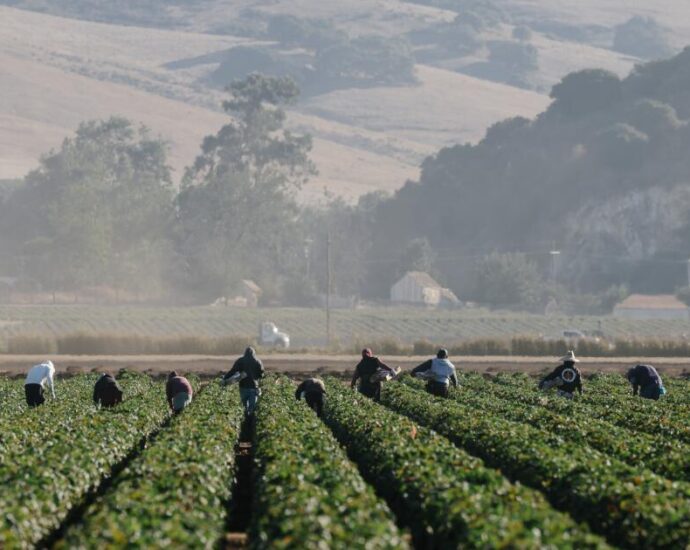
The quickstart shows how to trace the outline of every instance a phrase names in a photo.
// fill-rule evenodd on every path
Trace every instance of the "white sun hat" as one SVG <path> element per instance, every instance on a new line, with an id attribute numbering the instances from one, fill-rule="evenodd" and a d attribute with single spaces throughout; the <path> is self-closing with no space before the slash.
<path id="1" fill-rule="evenodd" d="M 576 363 L 580 361 L 575 356 L 574 351 L 570 350 L 571 351 L 568 351 L 566 355 L 560 358 L 561 363 L 562 362 L 571 362 Z"/>

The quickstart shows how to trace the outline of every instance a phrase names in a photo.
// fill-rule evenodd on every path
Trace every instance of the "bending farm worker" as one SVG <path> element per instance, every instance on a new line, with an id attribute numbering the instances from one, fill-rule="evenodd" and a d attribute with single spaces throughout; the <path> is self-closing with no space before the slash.
<path id="1" fill-rule="evenodd" d="M 166 395 L 168 403 L 173 412 L 178 413 L 182 411 L 192 402 L 193 394 L 193 390 L 189 381 L 184 376 L 179 376 L 177 372 L 173 371 L 168 375 L 166 387 Z"/>
<path id="2" fill-rule="evenodd" d="M 362 359 L 357 365 L 351 383 L 351 388 L 355 388 L 359 379 L 359 384 L 358 389 L 361 394 L 374 399 L 374 401 L 379 401 L 382 383 L 381 372 L 394 377 L 398 373 L 392 368 L 380 361 L 378 357 L 373 356 L 371 349 L 367 348 L 362 351 Z"/>
<path id="3" fill-rule="evenodd" d="M 223 381 L 227 381 L 231 378 L 237 375 L 242 376 L 239 380 L 239 390 L 242 403 L 246 416 L 250 416 L 254 414 L 261 392 L 258 380 L 264 377 L 264 368 L 262 363 L 256 356 L 255 350 L 251 347 L 247 347 L 243 356 L 236 360 L 230 371 L 223 377 Z"/>
<path id="4" fill-rule="evenodd" d="M 627 379 L 633 387 L 633 396 L 639 395 L 643 398 L 657 400 L 666 393 L 662 380 L 659 374 L 653 366 L 640 364 L 629 369 L 627 373 Z"/>
<path id="5" fill-rule="evenodd" d="M 108 373 L 104 373 L 97 381 L 94 386 L 93 397 L 94 404 L 104 407 L 112 407 L 122 402 L 123 393 L 114 377 Z"/>
<path id="6" fill-rule="evenodd" d="M 49 359 L 44 362 L 34 366 L 30 369 L 25 380 L 25 394 L 27 405 L 31 407 L 39 406 L 45 402 L 44 389 L 46 382 L 50 388 L 52 398 L 55 399 L 54 382 L 55 368 L 53 364 Z"/>
<path id="7" fill-rule="evenodd" d="M 574 391 L 576 388 L 580 395 L 583 393 L 580 370 L 574 365 L 579 361 L 575 356 L 574 351 L 569 351 L 565 356 L 560 359 L 561 364 L 543 379 L 539 384 L 539 389 L 543 390 L 547 390 L 553 387 L 558 387 L 558 395 L 572 400 Z"/>
<path id="8" fill-rule="evenodd" d="M 295 397 L 298 401 L 303 397 L 309 407 L 315 411 L 318 417 L 322 416 L 324 401 L 324 396 L 326 392 L 324 382 L 318 378 L 310 378 L 303 381 L 297 388 L 295 393 Z"/>
<path id="9" fill-rule="evenodd" d="M 448 397 L 450 384 L 457 388 L 458 383 L 455 366 L 448 358 L 448 351 L 445 349 L 440 349 L 437 353 L 436 358 L 430 359 L 413 369 L 412 375 L 428 379 L 426 389 L 430 394 L 443 397 Z"/>

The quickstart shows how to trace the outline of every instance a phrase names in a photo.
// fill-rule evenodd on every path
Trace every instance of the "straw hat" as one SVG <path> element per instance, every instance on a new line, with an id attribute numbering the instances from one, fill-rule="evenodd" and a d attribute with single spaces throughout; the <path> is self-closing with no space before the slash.
<path id="1" fill-rule="evenodd" d="M 560 358 L 560 361 L 566 363 L 564 362 L 569 362 L 576 363 L 580 361 L 575 356 L 574 351 L 570 350 L 571 351 L 568 351 L 566 355 Z"/>

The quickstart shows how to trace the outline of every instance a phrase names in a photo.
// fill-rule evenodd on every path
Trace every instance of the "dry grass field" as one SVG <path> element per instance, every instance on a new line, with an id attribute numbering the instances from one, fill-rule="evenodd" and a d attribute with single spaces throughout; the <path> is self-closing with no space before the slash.
<path id="1" fill-rule="evenodd" d="M 36 165 L 38 157 L 58 145 L 83 120 L 119 114 L 146 125 L 170 142 L 171 163 L 178 178 L 197 153 L 202 137 L 217 130 L 227 119 L 218 109 L 224 93 L 207 85 L 205 78 L 218 66 L 211 61 L 172 69 L 169 63 L 222 52 L 241 44 L 258 44 L 249 31 L 242 36 L 242 14 L 248 12 L 270 15 L 285 14 L 330 20 L 336 27 L 354 35 L 398 36 L 455 18 L 454 12 L 402 0 L 363 0 L 356 3 L 326 3 L 313 0 L 243 0 L 230 3 L 225 0 L 207 0 L 199 10 L 197 3 L 169 5 L 160 15 L 170 29 L 99 23 L 51 15 L 65 11 L 57 5 L 38 1 L 29 5 L 45 14 L 0 5 L 0 179 L 20 177 Z M 561 29 L 611 29 L 634 14 L 651 15 L 668 28 L 669 39 L 675 48 L 683 47 L 690 28 L 690 4 L 669 0 L 655 2 L 608 0 L 573 3 L 560 0 L 504 0 L 496 3 L 516 22 L 535 28 L 530 42 L 539 52 L 539 69 L 529 77 L 536 92 L 461 74 L 464 65 L 484 59 L 486 52 L 442 66 L 417 65 L 415 85 L 383 86 L 365 89 L 343 89 L 304 99 L 290 114 L 291 128 L 310 133 L 315 137 L 314 158 L 320 173 L 302 192 L 303 201 L 319 202 L 324 190 L 351 199 L 373 190 L 393 191 L 417 175 L 420 160 L 445 145 L 480 139 L 489 125 L 511 115 L 534 116 L 548 106 L 548 89 L 568 72 L 587 67 L 600 67 L 625 75 L 639 60 L 614 52 L 604 40 L 585 42 L 565 38 Z M 486 39 L 507 39 L 513 26 L 499 24 L 483 32 Z M 215 34 L 217 27 L 228 24 L 235 35 Z"/>
<path id="2" fill-rule="evenodd" d="M 227 49 L 252 40 L 184 31 L 155 30 L 74 20 L 0 6 L 0 93 L 4 99 L 0 108 L 0 178 L 19 177 L 35 166 L 38 156 L 55 147 L 84 120 L 117 114 L 144 123 L 171 143 L 171 162 L 178 176 L 197 153 L 202 137 L 217 130 L 227 118 L 216 108 L 222 100 L 222 92 L 204 86 L 198 81 L 215 67 L 204 65 L 174 70 L 164 67 L 167 63 Z M 334 92 L 303 103 L 291 115 L 292 127 L 315 136 L 314 158 L 320 173 L 303 191 L 305 200 L 318 201 L 324 188 L 350 199 L 373 190 L 393 190 L 418 174 L 419 161 L 442 145 L 481 138 L 487 126 L 509 115 L 533 116 L 549 103 L 545 96 L 447 71 L 422 66 L 418 68 L 419 85 Z M 458 93 L 446 94 L 450 88 Z"/>

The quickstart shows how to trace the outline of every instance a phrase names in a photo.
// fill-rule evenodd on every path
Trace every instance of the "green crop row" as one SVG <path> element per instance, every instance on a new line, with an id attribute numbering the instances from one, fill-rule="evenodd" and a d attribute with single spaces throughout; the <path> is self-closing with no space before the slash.
<path id="1" fill-rule="evenodd" d="M 112 467 L 125 459 L 146 435 L 154 431 L 169 415 L 163 387 L 144 377 L 134 377 L 127 383 L 131 394 L 141 394 L 112 409 L 95 409 L 90 397 L 85 400 L 82 395 L 65 396 L 65 401 L 74 400 L 74 408 L 80 411 L 72 421 L 60 415 L 54 415 L 53 422 L 64 429 L 56 429 L 46 438 L 20 453 L 15 453 L 3 465 L 3 490 L 0 496 L 0 548 L 31 548 L 48 536 L 60 526 L 70 511 L 88 493 L 99 485 L 103 479 L 109 476 Z M 18 424 L 12 430 L 22 430 Z"/>
<path id="2" fill-rule="evenodd" d="M 304 402 L 297 402 L 294 396 L 295 386 L 286 378 L 268 379 L 263 387 L 264 394 L 257 412 L 255 447 L 255 462 L 257 469 L 254 485 L 254 503 L 250 537 L 252 548 L 272 548 L 340 549 L 359 548 L 378 549 L 389 548 L 406 548 L 407 544 L 394 522 L 394 517 L 384 502 L 378 499 L 371 488 L 364 482 L 356 468 L 349 460 L 329 431 Z"/>
<path id="3" fill-rule="evenodd" d="M 117 477 L 113 486 L 91 506 L 80 522 L 69 529 L 56 548 L 126 548 L 130 547 L 151 548 L 215 548 L 223 534 L 226 515 L 226 504 L 230 497 L 234 473 L 234 447 L 237 441 L 242 412 L 236 393 L 224 390 L 216 385 L 210 385 L 197 395 L 190 406 L 155 437 L 146 450 L 128 465 Z"/>
<path id="4" fill-rule="evenodd" d="M 656 402 L 628 396 L 609 395 L 608 397 L 587 398 L 571 401 L 557 397 L 554 391 L 546 393 L 537 390 L 536 382 L 521 381 L 521 377 L 502 376 L 487 386 L 480 382 L 480 390 L 510 401 L 519 399 L 522 403 L 537 406 L 548 406 L 553 410 L 566 415 L 572 412 L 579 412 L 624 428 L 632 432 L 662 436 L 671 440 L 690 443 L 690 426 L 688 426 L 688 414 L 677 413 L 671 408 L 667 407 L 663 401 Z M 477 384 L 476 378 L 463 378 L 464 385 L 471 387 Z M 585 382 L 585 392 L 587 392 L 587 383 Z"/>
<path id="5" fill-rule="evenodd" d="M 670 479 L 690 481 L 690 447 L 677 440 L 638 432 L 633 438 L 630 431 L 600 420 L 580 411 L 573 411 L 566 415 L 552 410 L 548 407 L 537 407 L 526 404 L 517 399 L 510 401 L 491 396 L 489 391 L 478 389 L 471 389 L 467 391 L 456 392 L 451 396 L 462 405 L 477 410 L 481 410 L 508 420 L 525 423 L 546 431 L 556 433 L 567 441 L 589 446 L 638 468 L 648 469 Z M 419 390 L 423 387 L 420 381 L 406 376 L 403 382 Z"/>
<path id="6" fill-rule="evenodd" d="M 645 470 L 638 470 L 586 446 L 566 441 L 557 433 L 544 432 L 532 426 L 509 421 L 472 407 L 465 407 L 456 402 L 435 398 L 401 384 L 389 384 L 381 399 L 387 406 L 436 430 L 472 454 L 499 468 L 508 476 L 544 492 L 556 506 L 569 511 L 575 518 L 586 521 L 597 531 L 605 535 L 613 544 L 631 548 L 656 546 L 683 547 L 690 542 L 690 485 L 682 482 L 672 482 Z"/>
<path id="7" fill-rule="evenodd" d="M 378 492 L 386 498 L 403 522 L 411 527 L 419 547 L 448 548 L 571 548 L 604 547 L 605 543 L 567 516 L 554 510 L 538 492 L 510 482 L 497 471 L 485 467 L 481 460 L 472 457 L 432 431 L 384 408 L 368 399 L 345 388 L 336 379 L 328 382 L 328 404 L 325 415 L 326 422 L 357 463 L 367 480 L 376 485 Z"/>

